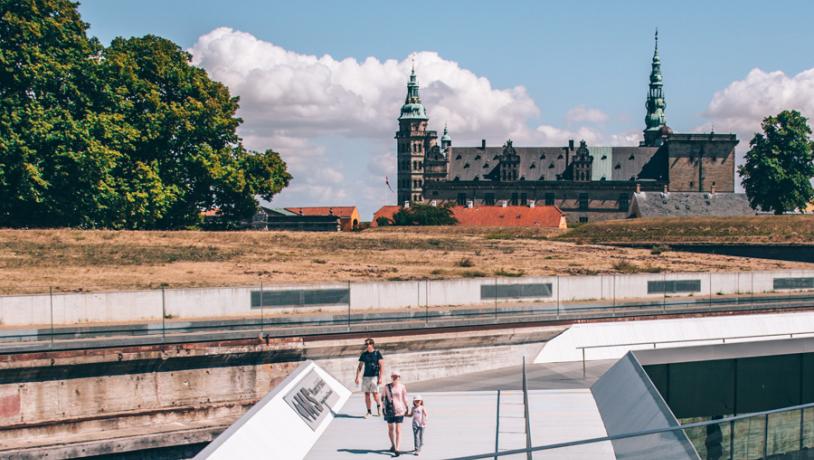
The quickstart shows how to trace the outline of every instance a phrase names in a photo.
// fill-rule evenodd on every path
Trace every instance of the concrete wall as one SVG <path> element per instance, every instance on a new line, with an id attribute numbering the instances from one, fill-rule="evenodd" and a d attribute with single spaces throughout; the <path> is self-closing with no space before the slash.
<path id="1" fill-rule="evenodd" d="M 633 299 L 662 298 L 664 294 L 648 294 L 648 281 L 700 280 L 700 292 L 671 294 L 666 297 L 701 297 L 772 292 L 774 278 L 814 277 L 814 270 L 790 270 L 733 273 L 668 273 L 617 275 L 466 279 L 352 283 L 329 283 L 309 285 L 286 285 L 264 286 L 263 291 L 295 290 L 350 289 L 350 306 L 352 310 L 422 307 L 460 306 L 524 301 L 542 303 L 557 303 L 567 310 L 569 302 L 589 301 L 622 302 Z M 182 319 L 260 316 L 260 309 L 251 307 L 251 294 L 261 290 L 261 286 L 242 287 L 150 290 L 146 291 L 29 295 L 0 297 L 0 324 L 49 326 L 52 312 L 55 325 L 71 325 L 102 322 L 159 321 L 163 318 Z M 542 298 L 506 299 L 481 298 L 481 287 L 487 285 L 536 284 L 551 284 L 551 296 Z M 335 305 L 264 307 L 265 314 L 347 309 L 347 304 Z"/>

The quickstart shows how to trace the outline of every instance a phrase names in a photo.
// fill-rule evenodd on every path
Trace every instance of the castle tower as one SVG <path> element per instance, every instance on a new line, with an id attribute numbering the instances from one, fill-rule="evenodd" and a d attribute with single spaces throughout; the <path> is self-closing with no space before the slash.
<path id="1" fill-rule="evenodd" d="M 640 143 L 640 146 L 648 146 L 653 147 L 662 145 L 663 140 L 663 135 L 667 133 L 667 129 L 662 130 L 662 127 L 666 127 L 665 116 L 665 110 L 666 104 L 663 92 L 663 84 L 660 66 L 660 59 L 658 53 L 658 32 L 656 29 L 655 38 L 655 48 L 651 66 L 649 90 L 646 103 L 646 108 L 647 112 L 645 119 L 644 141 Z"/>
<path id="2" fill-rule="evenodd" d="M 421 102 L 419 92 L 419 87 L 413 65 L 407 86 L 407 95 L 399 115 L 399 129 L 395 137 L 397 141 L 397 173 L 398 179 L 397 194 L 398 204 L 402 205 L 406 202 L 415 202 L 423 200 L 424 166 L 425 153 L 428 147 L 427 140 L 427 128 L 428 118 L 425 108 Z"/>

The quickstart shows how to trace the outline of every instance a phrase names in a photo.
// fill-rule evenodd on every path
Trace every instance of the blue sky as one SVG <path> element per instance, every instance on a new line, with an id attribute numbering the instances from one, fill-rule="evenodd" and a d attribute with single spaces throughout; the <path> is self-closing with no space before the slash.
<path id="1" fill-rule="evenodd" d="M 776 8 L 764 1 L 607 2 L 603 1 L 563 2 L 526 1 L 477 3 L 460 1 L 399 3 L 376 1 L 338 2 L 288 2 L 188 0 L 84 0 L 79 7 L 85 21 L 91 24 L 90 32 L 106 43 L 115 36 L 162 35 L 195 52 L 196 62 L 242 97 L 246 127 L 242 133 L 250 147 L 279 149 L 301 179 L 277 201 L 280 205 L 358 204 L 366 214 L 391 201 L 378 176 L 393 174 L 388 162 L 402 90 L 411 53 L 436 52 L 415 57 L 420 81 L 427 86 L 425 100 L 433 128 L 440 130 L 449 120 L 457 144 L 476 143 L 481 136 L 498 145 L 511 135 L 518 144 L 559 143 L 565 136 L 584 137 L 599 143 L 631 142 L 631 136 L 642 129 L 654 29 L 658 26 L 667 105 L 667 121 L 678 132 L 714 128 L 749 136 L 761 117 L 792 105 L 806 112 L 813 108 L 814 76 L 804 72 L 812 66 L 814 1 L 789 1 Z M 323 69 L 327 83 L 300 84 Z M 351 122 L 342 119 L 342 107 L 331 106 L 344 99 Z M 478 79 L 489 80 L 481 104 Z M 254 61 L 263 62 L 261 72 L 251 68 Z M 495 116 L 509 121 L 497 127 Z M 331 62 L 311 62 L 327 55 Z M 290 70 L 291 78 L 275 80 Z M 323 85 L 337 87 L 323 93 Z"/>

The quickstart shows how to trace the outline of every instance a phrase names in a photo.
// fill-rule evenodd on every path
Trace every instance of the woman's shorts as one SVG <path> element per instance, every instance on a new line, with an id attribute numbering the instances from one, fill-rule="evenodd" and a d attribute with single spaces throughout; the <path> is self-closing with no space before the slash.
<path id="1" fill-rule="evenodd" d="M 385 421 L 389 424 L 399 424 L 403 423 L 404 417 L 405 416 L 392 416 L 388 417 L 385 417 Z"/>

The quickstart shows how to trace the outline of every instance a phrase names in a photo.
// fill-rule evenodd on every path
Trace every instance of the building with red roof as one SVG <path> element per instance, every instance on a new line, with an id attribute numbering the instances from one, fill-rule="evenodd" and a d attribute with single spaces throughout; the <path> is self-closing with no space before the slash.
<path id="1" fill-rule="evenodd" d="M 471 207 L 457 206 L 450 208 L 459 226 L 476 227 L 522 227 L 555 228 L 563 229 L 567 228 L 565 213 L 555 206 L 510 206 L 485 206 Z M 377 221 L 381 218 L 386 218 L 392 223 L 394 215 L 402 208 L 398 206 L 390 205 L 379 209 L 374 215 L 371 227 L 379 226 Z"/>

